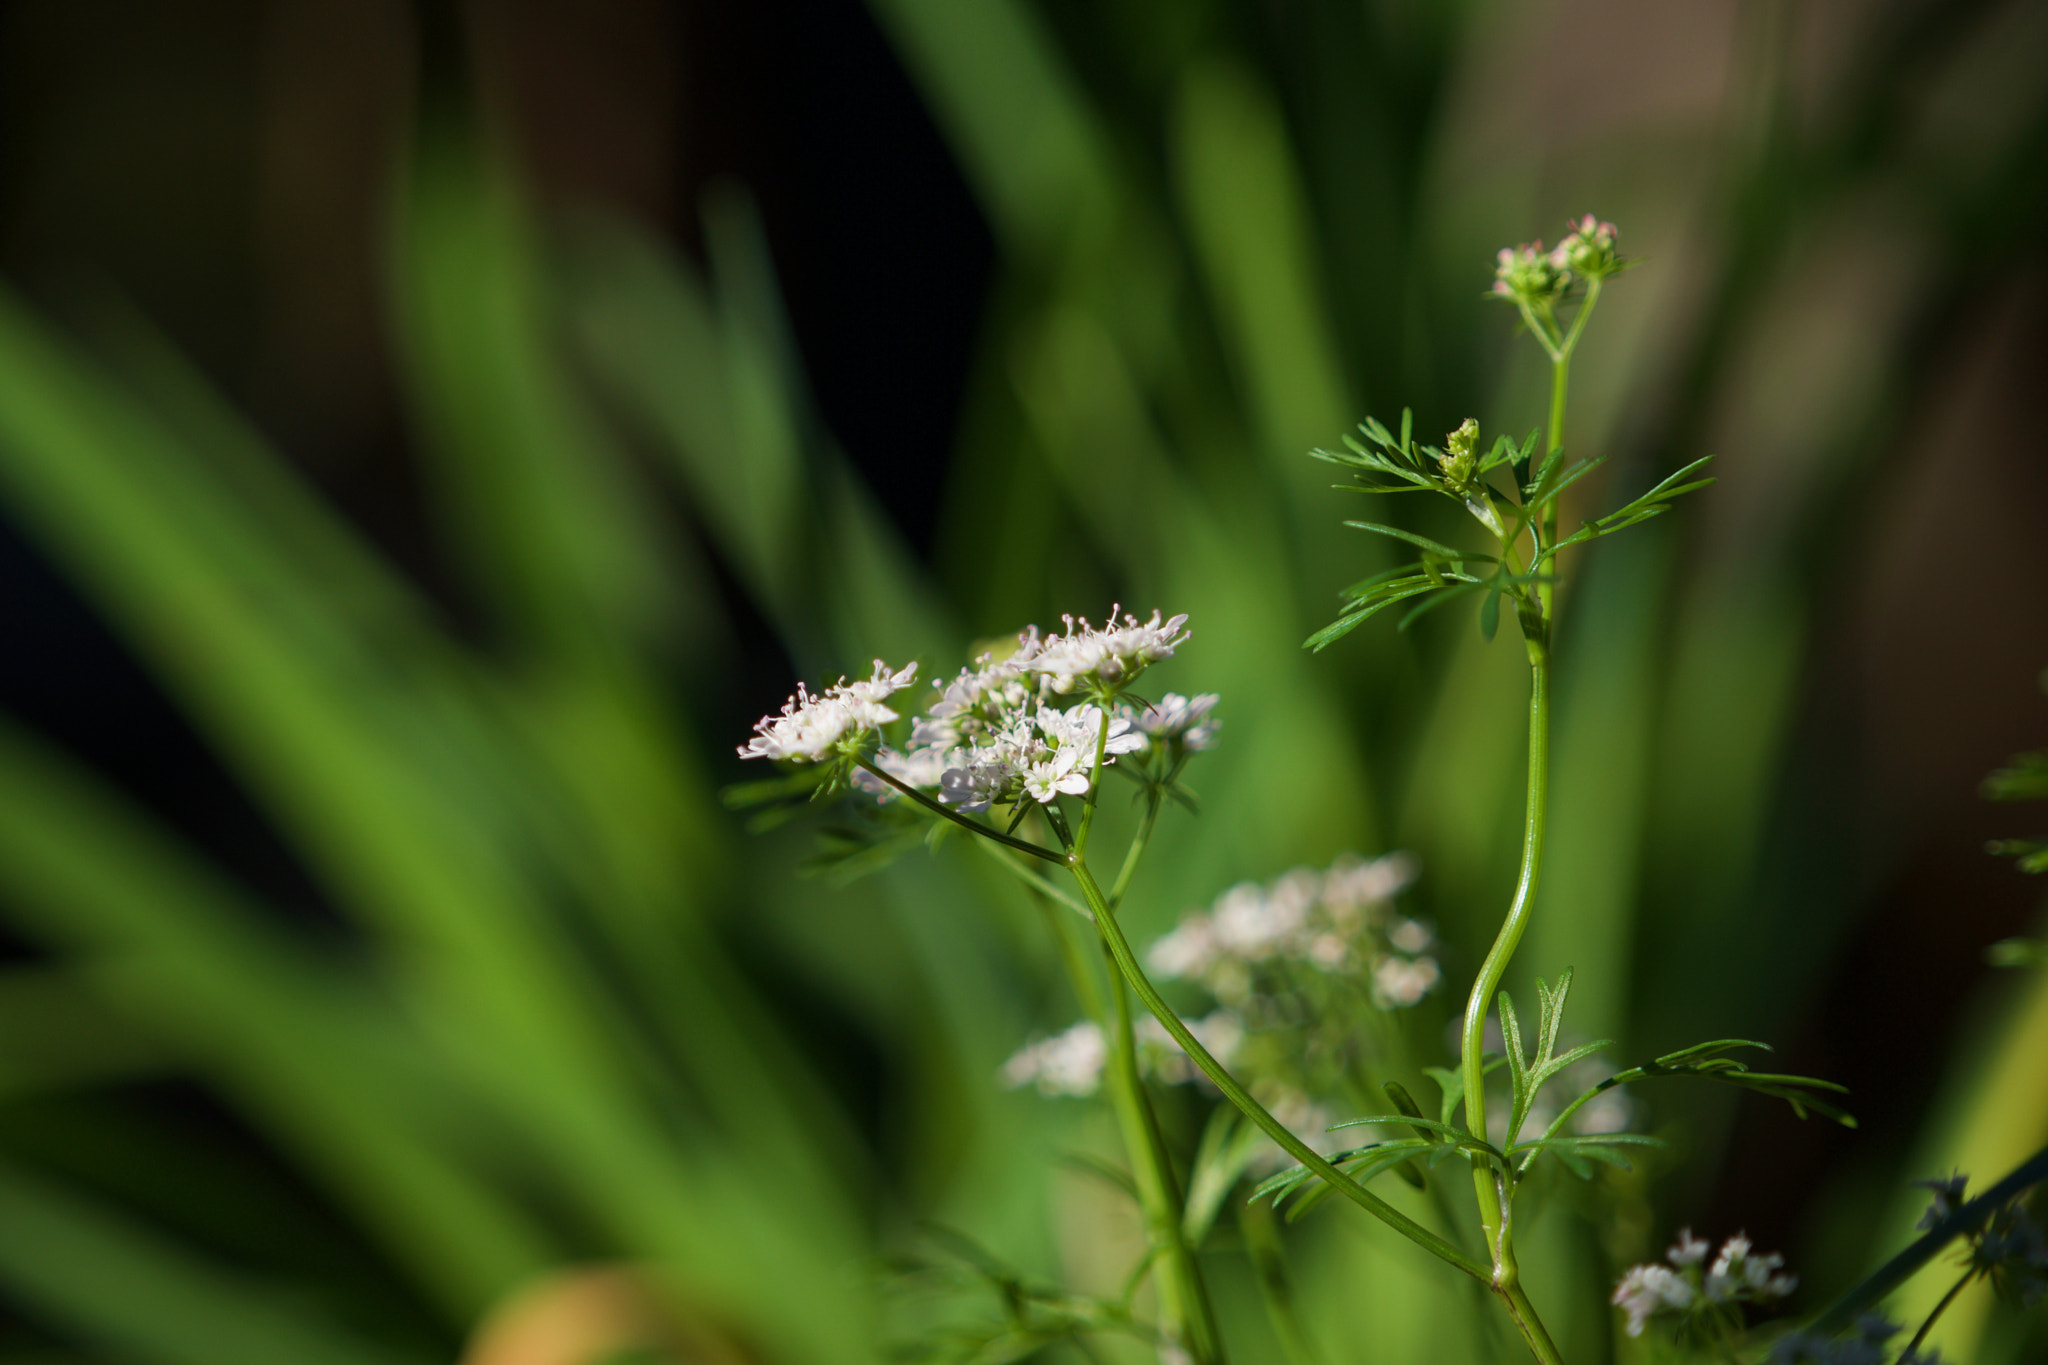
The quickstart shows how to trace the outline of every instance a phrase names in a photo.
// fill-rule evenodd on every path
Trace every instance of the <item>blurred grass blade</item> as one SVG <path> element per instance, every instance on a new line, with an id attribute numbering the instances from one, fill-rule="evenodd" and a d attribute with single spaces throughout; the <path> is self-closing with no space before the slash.
<path id="1" fill-rule="evenodd" d="M 0 1277 L 11 1299 L 27 1305 L 100 1351 L 142 1365 L 408 1365 L 428 1359 L 355 1339 L 308 1310 L 294 1297 L 225 1269 L 24 1172 L 0 1164 Z"/>

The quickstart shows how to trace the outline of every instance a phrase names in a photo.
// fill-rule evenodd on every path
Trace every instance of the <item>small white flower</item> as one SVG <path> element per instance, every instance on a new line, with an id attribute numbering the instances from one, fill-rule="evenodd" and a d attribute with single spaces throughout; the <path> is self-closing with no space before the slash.
<path id="1" fill-rule="evenodd" d="M 950 754 L 936 748 L 914 748 L 906 752 L 899 752 L 887 746 L 878 748 L 873 758 L 875 765 L 908 786 L 922 791 L 938 788 L 950 763 Z M 874 774 L 862 769 L 852 772 L 851 783 L 855 788 L 876 796 L 881 803 L 899 797 L 898 790 Z"/>
<path id="2" fill-rule="evenodd" d="M 1063 712 L 1042 706 L 1037 714 L 1037 728 L 1047 743 L 1057 748 L 1076 750 L 1087 768 L 1093 769 L 1098 741 L 1102 741 L 1105 761 L 1113 761 L 1116 756 L 1144 749 L 1146 741 L 1142 733 L 1133 732 L 1129 718 L 1117 717 L 1110 720 L 1106 741 L 1102 735 L 1103 715 L 1101 708 L 1091 704 L 1084 704 Z"/>
<path id="3" fill-rule="evenodd" d="M 1404 1008 L 1418 1004 L 1441 979 L 1441 970 L 1433 958 L 1425 957 L 1410 959 L 1387 955 L 1375 963 L 1373 970 L 1373 991 L 1375 1002 L 1382 1008 Z"/>
<path id="4" fill-rule="evenodd" d="M 1342 904 L 1362 906 L 1386 902 L 1412 882 L 1417 874 L 1417 861 L 1407 853 L 1392 853 L 1365 862 L 1349 856 L 1333 865 L 1325 879 L 1323 897 L 1333 905 Z"/>
<path id="5" fill-rule="evenodd" d="M 1395 921 L 1388 931 L 1388 943 L 1397 950 L 1412 955 L 1421 954 L 1429 948 L 1433 940 L 1433 936 L 1428 928 L 1415 920 L 1403 917 Z"/>
<path id="6" fill-rule="evenodd" d="M 1002 1073 L 1010 1089 L 1033 1083 L 1045 1095 L 1087 1096 L 1096 1092 L 1107 1057 L 1107 1045 L 1100 1029 L 1093 1021 L 1084 1021 L 1055 1036 L 1028 1044 L 1005 1062 Z"/>
<path id="7" fill-rule="evenodd" d="M 1153 1049 L 1152 1070 L 1165 1083 L 1176 1084 L 1206 1079 L 1178 1043 L 1156 1019 L 1148 1016 L 1137 1023 L 1135 1030 L 1137 1040 Z M 1201 1018 L 1185 1021 L 1190 1032 L 1209 1054 L 1226 1067 L 1231 1065 L 1244 1037 L 1244 1025 L 1237 1015 L 1226 1009 L 1218 1009 Z"/>
<path id="8" fill-rule="evenodd" d="M 1193 912 L 1172 931 L 1155 942 L 1148 952 L 1147 961 L 1155 975 L 1169 980 L 1201 976 L 1215 960 L 1217 945 L 1207 916 Z"/>
<path id="9" fill-rule="evenodd" d="M 1033 672 L 1043 676 L 1054 691 L 1064 694 L 1091 680 L 1111 691 L 1119 690 L 1148 665 L 1171 656 L 1177 646 L 1190 637 L 1181 628 L 1188 617 L 1183 613 L 1163 622 L 1157 610 L 1146 623 L 1126 613 L 1119 624 L 1114 606 L 1106 623 L 1099 630 L 1083 618 L 1064 616 L 1067 632 L 1046 637 L 1028 654 L 1021 648 L 1017 657 Z"/>
<path id="10" fill-rule="evenodd" d="M 1752 1245 L 1745 1235 L 1737 1234 L 1726 1241 L 1706 1277 L 1705 1294 L 1712 1302 L 1724 1302 L 1731 1298 L 1742 1285 L 1743 1262 L 1749 1255 Z"/>
<path id="11" fill-rule="evenodd" d="M 918 666 L 914 663 L 893 675 L 878 658 L 871 679 L 850 683 L 843 679 L 819 696 L 812 696 L 802 684 L 777 716 L 764 717 L 755 724 L 756 736 L 738 749 L 741 758 L 765 758 L 802 762 L 817 762 L 849 740 L 897 719 L 897 713 L 882 703 L 913 680 Z"/>
<path id="12" fill-rule="evenodd" d="M 1673 1266 L 1682 1268 L 1702 1263 L 1711 1248 L 1711 1244 L 1693 1235 L 1689 1228 L 1680 1229 L 1678 1241 L 1667 1250 L 1666 1258 Z"/>
<path id="13" fill-rule="evenodd" d="M 1632 1337 L 1640 1336 L 1649 1317 L 1667 1309 L 1683 1311 L 1691 1306 L 1695 1298 L 1695 1291 L 1690 1283 L 1670 1268 L 1660 1264 L 1643 1264 L 1628 1270 L 1614 1291 L 1611 1302 L 1625 1311 L 1628 1317 L 1627 1332 Z"/>
<path id="14" fill-rule="evenodd" d="M 1150 740 L 1167 741 L 1178 740 L 1187 751 L 1201 751 L 1214 747 L 1220 721 L 1208 720 L 1209 714 L 1220 700 L 1218 694 L 1204 694 L 1191 698 L 1169 692 L 1157 703 L 1134 714 L 1132 718 L 1137 729 Z"/>
<path id="15" fill-rule="evenodd" d="M 1024 794 L 1041 804 L 1048 804 L 1059 794 L 1081 795 L 1087 792 L 1091 783 L 1089 772 L 1082 763 L 1079 750 L 1063 747 L 1047 759 L 1032 764 L 1023 776 Z"/>

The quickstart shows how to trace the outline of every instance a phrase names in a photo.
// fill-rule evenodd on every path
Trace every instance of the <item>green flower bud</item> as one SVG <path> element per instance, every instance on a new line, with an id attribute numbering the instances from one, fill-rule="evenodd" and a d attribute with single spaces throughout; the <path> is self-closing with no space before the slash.
<path id="1" fill-rule="evenodd" d="M 1467 418 L 1447 439 L 1447 452 L 1438 460 L 1445 484 L 1453 491 L 1463 495 L 1471 489 L 1476 474 L 1479 428 L 1475 419 Z"/>

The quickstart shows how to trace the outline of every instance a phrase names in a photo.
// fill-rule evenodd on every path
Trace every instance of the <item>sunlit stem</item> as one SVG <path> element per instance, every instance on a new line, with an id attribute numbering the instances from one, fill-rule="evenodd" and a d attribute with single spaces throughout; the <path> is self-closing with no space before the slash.
<path id="1" fill-rule="evenodd" d="M 1476 1138 L 1487 1137 L 1487 1077 L 1484 1070 L 1488 1012 L 1530 920 L 1530 906 L 1536 895 L 1536 879 L 1542 870 L 1542 842 L 1550 789 L 1550 653 L 1547 640 L 1526 640 L 1530 662 L 1530 768 L 1528 772 L 1528 800 L 1522 823 L 1522 871 L 1504 920 L 1464 1006 L 1464 1036 L 1459 1058 L 1464 1068 L 1464 1126 Z M 1479 1219 L 1487 1230 L 1487 1250 L 1493 1254 L 1493 1286 L 1505 1290 L 1519 1279 L 1507 1225 L 1506 1192 L 1491 1166 L 1474 1165 L 1473 1188 L 1479 1197 Z"/>
<path id="2" fill-rule="evenodd" d="M 1937 1321 L 1960 1293 L 1978 1274 L 1977 1266 L 1972 1265 L 1943 1296 L 1916 1331 L 1902 1357 L 1916 1359 L 1919 1348 Z"/>

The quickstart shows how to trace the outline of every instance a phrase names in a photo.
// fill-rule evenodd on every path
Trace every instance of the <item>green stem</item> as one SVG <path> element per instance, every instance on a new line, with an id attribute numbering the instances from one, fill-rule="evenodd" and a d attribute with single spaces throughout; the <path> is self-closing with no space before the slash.
<path id="1" fill-rule="evenodd" d="M 1068 863 L 1096 917 L 1096 923 L 1115 962 L 1127 982 L 1192 1061 L 1231 1102 L 1295 1160 L 1335 1187 L 1337 1191 L 1448 1263 L 1483 1282 L 1489 1281 L 1487 1268 L 1423 1226 L 1399 1212 L 1317 1154 L 1276 1119 L 1207 1051 L 1169 1006 L 1138 965 L 1128 941 L 1084 861 L 1074 859 Z"/>
<path id="2" fill-rule="evenodd" d="M 1129 996 L 1120 979 L 1111 979 L 1110 992 L 1113 1003 L 1111 1026 L 1112 1098 L 1127 1151 L 1133 1160 L 1134 1174 L 1153 1247 L 1161 1269 L 1154 1281 L 1162 1326 L 1167 1335 L 1186 1349 L 1197 1365 L 1219 1365 L 1222 1355 L 1212 1308 L 1192 1250 L 1182 1233 L 1182 1196 L 1173 1173 L 1160 1126 L 1145 1093 L 1138 1067 Z"/>
<path id="3" fill-rule="evenodd" d="M 992 839 L 1014 849 L 1051 862 L 1064 864 L 1067 860 L 1062 854 L 974 821 L 934 800 L 883 770 L 866 758 L 855 759 L 857 765 L 876 776 L 933 813 L 978 835 Z"/>
<path id="4" fill-rule="evenodd" d="M 1196 1365 L 1222 1365 L 1221 1344 L 1205 1282 L 1183 1232 L 1182 1199 L 1160 1127 L 1147 1097 L 1137 1065 L 1135 1039 L 1127 992 L 1113 970 L 1111 974 L 1111 1007 L 1107 1009 L 1063 922 L 1054 926 L 1068 973 L 1086 1008 L 1103 1028 L 1110 1047 L 1108 1074 L 1110 1095 L 1137 1188 L 1150 1242 L 1162 1271 L 1154 1279 L 1164 1333 L 1188 1352 Z M 1073 859 L 1078 859 L 1078 841 L 1071 838 L 1062 820 L 1051 821 Z M 1091 788 L 1087 810 L 1092 811 L 1094 792 Z M 1108 912 L 1097 907 L 1095 918 Z"/>
<path id="5" fill-rule="evenodd" d="M 1269 1317 L 1287 1365 L 1319 1365 L 1320 1358 L 1308 1340 L 1295 1309 L 1292 1288 L 1287 1277 L 1283 1248 L 1276 1229 L 1272 1207 L 1264 1202 L 1247 1200 L 1237 1206 L 1239 1225 Z"/>
<path id="6" fill-rule="evenodd" d="M 1973 1264 L 1943 1296 L 1916 1331 L 1903 1355 L 1912 1356 L 1916 1353 L 1935 1323 L 1959 1294 L 1977 1275 L 1977 1269 Z"/>
<path id="7" fill-rule="evenodd" d="M 1549 667 L 1547 641 L 1540 632 L 1524 640 L 1531 666 L 1527 792 L 1521 869 L 1511 906 L 1469 996 L 1463 1028 L 1461 1057 L 1465 1086 L 1464 1104 L 1467 1130 L 1483 1141 L 1487 1133 L 1483 1062 L 1485 1022 L 1510 960 L 1526 929 L 1541 867 L 1547 808 L 1549 728 Z M 1514 1289 L 1518 1279 L 1508 1215 L 1509 1192 L 1504 1183 L 1507 1177 L 1487 1166 L 1474 1165 L 1474 1185 L 1493 1263 L 1492 1284 L 1504 1294 Z"/>
<path id="8" fill-rule="evenodd" d="M 1162 803 L 1159 791 L 1155 786 L 1146 792 L 1147 805 L 1137 830 L 1134 834 L 1118 876 L 1107 897 L 1108 903 L 1112 909 L 1120 906 L 1155 826 Z"/>

